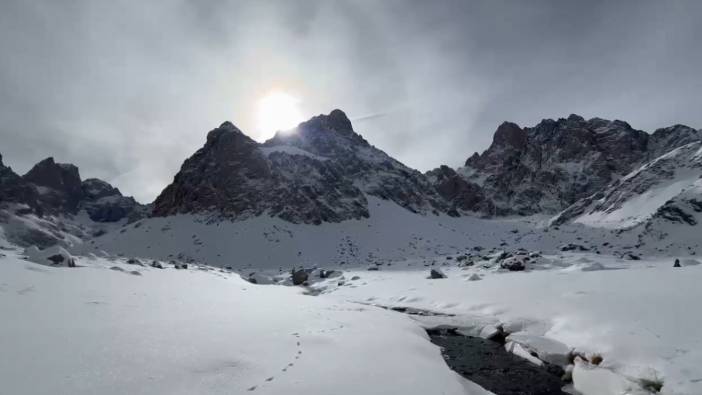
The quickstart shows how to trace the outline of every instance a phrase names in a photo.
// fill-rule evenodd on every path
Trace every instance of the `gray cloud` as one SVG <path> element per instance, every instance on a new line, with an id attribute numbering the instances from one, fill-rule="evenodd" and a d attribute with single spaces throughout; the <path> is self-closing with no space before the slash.
<path id="1" fill-rule="evenodd" d="M 356 121 L 356 128 L 372 143 L 411 166 L 426 170 L 443 163 L 458 166 L 473 152 L 488 147 L 495 127 L 505 119 L 529 126 L 543 118 L 565 116 L 570 113 L 623 119 L 646 131 L 678 122 L 702 128 L 700 67 L 702 63 L 702 2 L 690 1 L 447 1 L 178 1 L 3 1 L 0 5 L 0 148 L 5 161 L 21 173 L 46 156 L 78 164 L 84 177 L 95 176 L 106 179 L 144 202 L 152 199 L 170 181 L 183 159 L 203 144 L 206 132 L 228 118 L 254 138 L 262 138 L 255 122 L 255 104 L 268 90 L 281 89 L 299 97 L 306 117 L 341 107 Z"/>

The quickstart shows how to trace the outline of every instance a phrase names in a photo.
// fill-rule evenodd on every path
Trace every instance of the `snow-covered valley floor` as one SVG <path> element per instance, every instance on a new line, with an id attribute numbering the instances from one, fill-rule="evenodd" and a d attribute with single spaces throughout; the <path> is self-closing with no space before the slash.
<path id="1" fill-rule="evenodd" d="M 8 255 L 0 259 L 0 392 L 4 394 L 342 394 L 443 394 L 485 393 L 447 368 L 437 347 L 430 343 L 425 332 L 408 317 L 380 309 L 328 298 L 305 296 L 301 288 L 254 285 L 241 279 L 237 274 L 193 268 L 182 270 L 141 267 L 99 259 L 78 259 L 77 268 L 49 267 L 22 260 L 13 251 L 4 251 Z"/>
<path id="2" fill-rule="evenodd" d="M 661 394 L 702 394 L 702 318 L 696 302 L 702 297 L 702 264 L 673 268 L 672 259 L 627 261 L 608 256 L 572 252 L 549 258 L 558 264 L 543 270 L 504 272 L 451 264 L 441 268 L 448 278 L 428 280 L 428 268 L 416 264 L 410 271 L 401 261 L 379 271 L 345 271 L 342 276 L 311 284 L 319 296 L 307 296 L 305 288 L 251 284 L 232 272 L 192 264 L 185 270 L 128 265 L 124 259 L 77 257 L 77 268 L 51 267 L 23 260 L 19 251 L 5 250 L 0 260 L 0 394 L 192 394 L 196 393 L 345 394 L 485 394 L 484 390 L 451 371 L 423 329 L 440 325 L 458 328 L 462 333 L 483 336 L 500 326 L 510 335 L 507 340 L 547 361 L 566 365 L 571 348 L 584 357 L 602 356 L 599 366 L 577 361 L 573 373 L 575 388 L 584 394 L 638 394 L 647 383 L 662 383 Z M 410 307 L 448 314 L 437 316 L 410 316 L 374 306 Z"/>

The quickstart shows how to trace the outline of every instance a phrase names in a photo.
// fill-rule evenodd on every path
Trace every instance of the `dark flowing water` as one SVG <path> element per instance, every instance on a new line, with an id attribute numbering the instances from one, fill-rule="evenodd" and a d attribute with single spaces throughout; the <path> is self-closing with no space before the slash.
<path id="1" fill-rule="evenodd" d="M 562 370 L 557 366 L 541 367 L 537 366 L 505 350 L 503 345 L 498 342 L 477 337 L 465 336 L 451 330 L 427 329 L 433 343 L 441 347 L 443 356 L 450 368 L 469 380 L 498 395 L 568 395 L 561 390 L 565 383 L 561 380 Z"/>

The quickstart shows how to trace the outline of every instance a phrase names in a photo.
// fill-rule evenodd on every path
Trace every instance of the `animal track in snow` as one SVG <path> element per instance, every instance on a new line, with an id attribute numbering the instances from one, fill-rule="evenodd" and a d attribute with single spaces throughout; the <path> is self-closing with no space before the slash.
<path id="1" fill-rule="evenodd" d="M 302 352 L 302 344 L 300 340 L 300 334 L 296 332 L 291 334 L 293 336 L 297 339 L 296 344 L 297 350 L 293 361 L 288 363 L 286 366 L 281 369 L 281 372 L 286 372 L 294 366 L 294 361 L 299 359 Z M 260 386 L 272 382 L 275 378 L 275 376 L 271 376 L 267 378 L 263 382 L 258 385 L 254 385 L 248 388 L 247 391 L 254 391 Z"/>

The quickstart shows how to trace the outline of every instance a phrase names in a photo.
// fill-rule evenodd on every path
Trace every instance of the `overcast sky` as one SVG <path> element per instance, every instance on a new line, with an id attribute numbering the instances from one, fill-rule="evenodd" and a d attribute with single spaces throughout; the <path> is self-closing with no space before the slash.
<path id="1" fill-rule="evenodd" d="M 299 106 L 306 118 L 338 107 L 348 114 L 357 130 L 373 144 L 411 166 L 424 171 L 442 164 L 458 166 L 473 152 L 487 148 L 497 125 L 507 119 L 529 127 L 542 119 L 564 117 L 571 113 L 621 119 L 646 131 L 676 123 L 702 128 L 702 1 L 390 1 L 337 1 L 287 0 L 279 1 L 27 1 L 1 0 L 0 5 L 0 148 L 5 162 L 21 174 L 47 155 L 79 166 L 83 177 L 101 177 L 143 202 L 151 201 L 171 179 L 184 159 L 203 144 L 207 132 L 228 119 L 254 138 L 261 139 L 255 116 L 257 102 L 269 91 L 282 90 L 300 99 Z"/>

